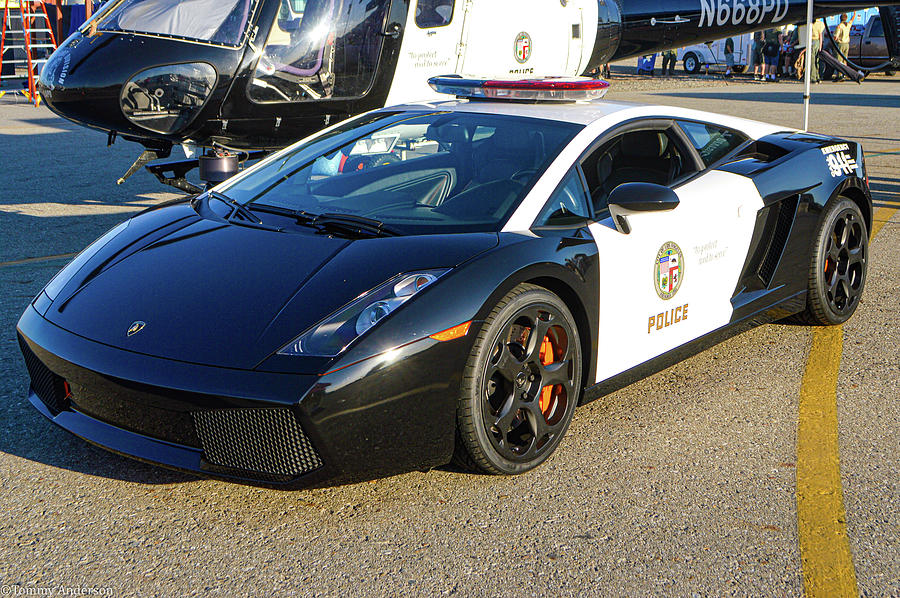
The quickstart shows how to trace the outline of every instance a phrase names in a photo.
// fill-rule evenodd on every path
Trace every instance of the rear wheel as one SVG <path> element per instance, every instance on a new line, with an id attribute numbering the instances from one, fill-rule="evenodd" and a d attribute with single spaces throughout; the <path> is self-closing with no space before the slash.
<path id="1" fill-rule="evenodd" d="M 582 367 L 580 338 L 572 314 L 560 298 L 543 288 L 523 283 L 516 287 L 499 302 L 482 326 L 465 370 L 457 410 L 457 444 L 454 462 L 469 469 L 494 474 L 517 474 L 530 470 L 545 461 L 557 447 L 570 423 L 580 395 Z"/>
<path id="2" fill-rule="evenodd" d="M 695 74 L 699 72 L 700 68 L 700 64 L 697 56 L 693 53 L 689 53 L 684 56 L 683 61 L 683 67 L 686 72 L 690 74 Z"/>
<path id="3" fill-rule="evenodd" d="M 816 239 L 809 272 L 807 308 L 800 316 L 801 320 L 809 324 L 824 325 L 840 324 L 848 319 L 856 310 L 865 285 L 868 255 L 868 231 L 860 210 L 856 203 L 849 199 L 841 197 L 829 204 L 820 225 Z"/>

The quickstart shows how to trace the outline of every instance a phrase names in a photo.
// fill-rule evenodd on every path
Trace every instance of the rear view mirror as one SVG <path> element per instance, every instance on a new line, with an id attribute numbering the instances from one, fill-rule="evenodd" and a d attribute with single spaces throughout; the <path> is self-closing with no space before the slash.
<path id="1" fill-rule="evenodd" d="M 652 211 L 666 211 L 674 209 L 679 205 L 680 201 L 676 193 L 668 187 L 652 183 L 634 182 L 619 185 L 613 189 L 608 198 L 609 210 L 617 229 L 624 234 L 630 234 L 631 227 L 626 216 L 637 213 Z"/>

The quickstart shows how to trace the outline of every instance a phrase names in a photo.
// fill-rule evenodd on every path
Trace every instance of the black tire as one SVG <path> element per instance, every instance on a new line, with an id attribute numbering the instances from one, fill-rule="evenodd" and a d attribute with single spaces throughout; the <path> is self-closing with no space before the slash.
<path id="1" fill-rule="evenodd" d="M 683 58 L 683 67 L 686 72 L 690 74 L 697 74 L 700 70 L 700 65 L 699 58 L 692 52 L 688 52 Z"/>
<path id="2" fill-rule="evenodd" d="M 746 69 L 745 65 L 735 65 L 733 68 L 734 72 L 738 74 L 743 74 Z"/>
<path id="3" fill-rule="evenodd" d="M 834 68 L 826 63 L 820 59 L 819 64 L 820 79 L 825 80 L 830 80 L 834 76 L 835 72 Z"/>
<path id="4" fill-rule="evenodd" d="M 799 321 L 814 325 L 835 325 L 845 322 L 856 310 L 865 285 L 868 255 L 868 233 L 865 221 L 857 204 L 850 199 L 839 197 L 828 205 L 817 232 L 809 269 L 807 307 L 799 316 Z"/>
<path id="5" fill-rule="evenodd" d="M 542 287 L 521 283 L 507 294 L 490 313 L 480 330 L 464 372 L 457 408 L 457 439 L 454 462 L 465 468 L 486 473 L 509 475 L 523 473 L 543 463 L 555 450 L 570 424 L 582 390 L 582 370 L 580 336 L 572 314 L 560 298 Z"/>

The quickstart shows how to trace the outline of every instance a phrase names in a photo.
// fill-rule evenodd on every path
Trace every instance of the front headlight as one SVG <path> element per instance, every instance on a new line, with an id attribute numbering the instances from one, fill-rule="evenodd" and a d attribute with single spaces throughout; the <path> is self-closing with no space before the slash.
<path id="1" fill-rule="evenodd" d="M 123 86 L 120 98 L 120 102 L 123 113 L 129 121 L 145 129 L 164 134 L 174 133 L 186 127 L 197 116 L 211 94 L 217 79 L 216 71 L 211 65 L 204 63 L 193 63 L 162 66 L 144 70 L 133 77 Z"/>
<path id="2" fill-rule="evenodd" d="M 278 351 L 278 355 L 289 355 L 322 356 L 331 357 L 337 355 L 351 342 L 368 331 L 420 291 L 449 270 L 435 269 L 398 275 L 376 288 L 364 294 L 309 329 Z"/>

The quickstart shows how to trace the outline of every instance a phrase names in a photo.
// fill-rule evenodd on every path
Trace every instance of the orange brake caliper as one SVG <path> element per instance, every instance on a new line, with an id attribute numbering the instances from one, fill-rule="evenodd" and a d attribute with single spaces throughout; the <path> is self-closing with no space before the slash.
<path id="1" fill-rule="evenodd" d="M 552 343 L 549 336 L 544 336 L 539 353 L 539 358 L 543 366 L 551 365 L 554 361 L 554 351 Z M 539 401 L 539 405 L 542 413 L 546 414 L 550 407 L 553 391 L 553 385 L 548 385 L 543 387 Z"/>

